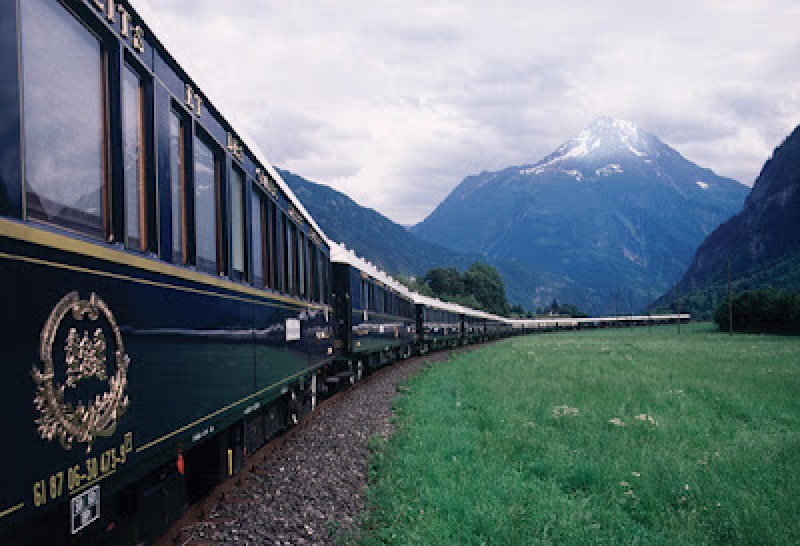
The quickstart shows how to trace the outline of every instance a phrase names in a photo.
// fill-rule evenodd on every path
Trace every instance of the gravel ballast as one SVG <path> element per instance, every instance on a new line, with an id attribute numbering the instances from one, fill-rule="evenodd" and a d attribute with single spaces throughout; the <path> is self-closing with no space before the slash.
<path id="1" fill-rule="evenodd" d="M 280 446 L 263 458 L 256 454 L 248 464 L 249 471 L 226 491 L 225 497 L 214 505 L 203 520 L 181 529 L 178 544 L 209 544 L 232 543 L 257 545 L 266 544 L 333 544 L 335 536 L 349 535 L 357 530 L 359 517 L 365 508 L 363 496 L 366 488 L 369 452 L 368 440 L 376 435 L 388 436 L 391 431 L 392 402 L 397 394 L 397 386 L 431 363 L 448 357 L 448 351 L 396 363 L 370 376 L 342 395 L 329 400 L 288 435 Z"/>

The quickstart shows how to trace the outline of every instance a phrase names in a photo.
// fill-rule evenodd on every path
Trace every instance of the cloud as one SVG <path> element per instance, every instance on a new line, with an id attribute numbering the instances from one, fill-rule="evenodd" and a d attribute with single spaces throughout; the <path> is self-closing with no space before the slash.
<path id="1" fill-rule="evenodd" d="M 630 119 L 678 149 L 686 158 L 750 184 L 776 145 L 800 122 L 800 41 L 795 36 L 800 20 L 795 0 L 776 0 L 767 6 L 761 0 L 681 0 L 657 4 L 628 0 L 572 3 L 499 0 L 495 2 L 406 0 L 282 2 L 270 0 L 132 0 L 170 51 L 181 51 L 178 60 L 228 117 L 241 121 L 271 162 L 343 191 L 360 202 L 406 225 L 423 219 L 466 175 L 536 162 L 600 114 Z"/>

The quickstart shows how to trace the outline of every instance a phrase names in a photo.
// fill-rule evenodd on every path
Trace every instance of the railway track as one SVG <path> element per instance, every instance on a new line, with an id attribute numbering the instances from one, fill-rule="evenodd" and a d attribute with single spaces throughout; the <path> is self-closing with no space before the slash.
<path id="1" fill-rule="evenodd" d="M 418 356 L 381 369 L 353 386 L 325 400 L 294 427 L 266 444 L 250 457 L 242 471 L 218 484 L 206 499 L 190 507 L 184 515 L 156 544 L 160 546 L 190 545 L 203 546 L 235 542 L 242 544 L 333 544 L 336 537 L 347 536 L 358 532 L 358 522 L 364 508 L 363 493 L 366 486 L 370 438 L 379 434 L 385 437 L 391 432 L 391 406 L 399 385 L 426 366 L 468 349 L 464 348 Z"/>

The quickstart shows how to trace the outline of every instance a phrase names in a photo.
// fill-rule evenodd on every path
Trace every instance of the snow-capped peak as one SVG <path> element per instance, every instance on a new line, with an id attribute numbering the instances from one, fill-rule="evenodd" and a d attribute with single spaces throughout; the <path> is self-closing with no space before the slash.
<path id="1" fill-rule="evenodd" d="M 575 137 L 570 139 L 557 148 L 554 152 L 528 170 L 541 172 L 549 167 L 570 159 L 593 158 L 602 158 L 623 155 L 631 155 L 641 158 L 651 155 L 650 135 L 637 127 L 633 122 L 602 116 L 595 119 Z"/>

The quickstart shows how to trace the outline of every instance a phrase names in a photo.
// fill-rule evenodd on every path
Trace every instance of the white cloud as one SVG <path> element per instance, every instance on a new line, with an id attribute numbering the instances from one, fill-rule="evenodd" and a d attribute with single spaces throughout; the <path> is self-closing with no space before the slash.
<path id="1" fill-rule="evenodd" d="M 403 224 L 421 220 L 467 174 L 537 161 L 602 113 L 627 118 L 662 138 L 693 161 L 750 184 L 773 149 L 800 120 L 800 40 L 796 38 L 800 15 L 793 0 L 777 0 L 767 5 L 759 0 L 685 0 L 659 4 L 625 0 L 606 2 L 530 2 L 521 0 L 438 2 L 412 0 L 280 2 L 271 0 L 132 0 L 163 41 L 212 99 L 219 101 L 223 114 L 240 121 L 273 163 L 332 186 Z"/>

